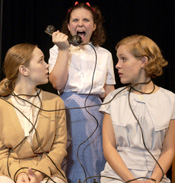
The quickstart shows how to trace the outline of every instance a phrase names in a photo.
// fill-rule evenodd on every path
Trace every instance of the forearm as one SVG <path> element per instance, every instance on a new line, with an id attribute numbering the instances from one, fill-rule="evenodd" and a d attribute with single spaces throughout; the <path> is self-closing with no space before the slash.
<path id="1" fill-rule="evenodd" d="M 161 168 L 157 165 L 159 164 L 156 164 L 155 168 L 151 177 L 152 178 L 158 181 L 158 183 L 161 179 L 164 171 L 164 174 L 166 174 L 170 167 L 171 166 L 174 155 L 174 150 L 172 149 L 169 150 L 165 152 L 162 152 L 162 153 L 158 161 L 158 162 L 161 167 Z M 160 169 L 162 168 L 162 170 Z"/>
<path id="2" fill-rule="evenodd" d="M 121 157 L 117 151 L 116 146 L 117 143 L 116 142 L 115 136 L 112 123 L 111 116 L 108 114 L 106 113 L 104 114 L 103 125 L 102 131 L 103 135 L 103 150 L 105 158 L 113 170 L 125 181 L 127 181 L 133 179 L 134 177 L 128 169 Z"/>
<path id="3" fill-rule="evenodd" d="M 128 169 L 121 157 L 115 148 L 111 147 L 108 147 L 108 150 L 105 150 L 104 148 L 104 154 L 105 158 L 114 171 L 125 181 L 127 181 L 135 178 Z"/>
<path id="4" fill-rule="evenodd" d="M 50 81 L 55 89 L 60 90 L 64 88 L 66 84 L 68 76 L 68 50 L 59 50 L 59 52 L 56 63 L 49 77 Z"/>
<path id="5" fill-rule="evenodd" d="M 165 138 L 163 144 L 162 152 L 158 160 L 158 162 L 162 168 L 162 169 L 165 175 L 166 174 L 172 163 L 174 155 L 175 155 L 175 140 L 174 142 L 175 136 L 175 120 L 171 120 L 170 123 L 169 127 L 165 136 Z M 159 166 L 157 165 L 156 165 L 152 175 L 151 178 L 153 178 L 158 181 L 160 181 L 162 176 L 162 172 Z"/>

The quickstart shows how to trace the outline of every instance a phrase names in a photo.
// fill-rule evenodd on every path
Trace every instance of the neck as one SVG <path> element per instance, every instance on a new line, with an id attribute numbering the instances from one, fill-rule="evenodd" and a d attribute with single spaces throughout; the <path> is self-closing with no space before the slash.
<path id="1" fill-rule="evenodd" d="M 22 94 L 23 96 L 23 98 L 30 98 L 30 95 L 36 95 L 37 89 L 36 87 L 32 87 L 28 85 L 27 87 L 25 84 L 21 84 L 20 82 L 20 85 L 16 84 L 14 90 L 15 94 L 19 94 L 17 95 Z"/>
<path id="2" fill-rule="evenodd" d="M 155 90 L 155 86 L 151 79 L 148 79 L 143 82 L 134 84 L 131 84 L 132 91 L 135 93 L 153 93 Z"/>

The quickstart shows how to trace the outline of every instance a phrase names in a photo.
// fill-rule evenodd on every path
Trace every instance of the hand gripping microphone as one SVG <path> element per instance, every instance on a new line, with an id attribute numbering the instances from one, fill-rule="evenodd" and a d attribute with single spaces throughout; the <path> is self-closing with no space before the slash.
<path id="1" fill-rule="evenodd" d="M 68 42 L 73 45 L 76 46 L 80 45 L 82 43 L 82 39 L 79 35 L 76 35 L 72 36 L 72 37 L 68 39 Z M 48 25 L 45 30 L 45 33 L 51 36 L 52 36 L 53 32 L 57 31 L 56 30 L 54 26 L 52 25 Z"/>

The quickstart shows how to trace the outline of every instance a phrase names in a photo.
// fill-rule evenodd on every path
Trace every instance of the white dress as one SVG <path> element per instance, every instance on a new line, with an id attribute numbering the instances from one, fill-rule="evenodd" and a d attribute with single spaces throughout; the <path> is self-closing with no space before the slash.
<path id="1" fill-rule="evenodd" d="M 104 97 L 105 92 L 104 87 L 105 84 L 110 85 L 115 85 L 115 80 L 113 66 L 113 62 L 111 53 L 107 50 L 101 47 L 97 47 L 91 48 L 92 44 L 84 46 L 80 47 L 70 45 L 69 51 L 68 72 L 68 79 L 65 87 L 61 97 L 63 100 L 66 108 L 84 107 L 86 101 L 87 106 L 97 105 L 96 107 L 88 108 L 89 113 L 84 109 L 67 109 L 66 114 L 68 134 L 70 144 L 67 150 L 68 156 L 66 157 L 67 163 L 64 163 L 67 178 L 69 183 L 77 183 L 80 179 L 82 183 L 87 177 L 94 176 L 99 176 L 101 171 L 104 169 L 105 159 L 103 155 L 102 142 L 102 128 L 103 114 L 98 111 L 102 102 L 100 97 Z M 50 73 L 53 68 L 56 62 L 57 57 L 59 51 L 57 46 L 55 46 L 50 49 L 50 57 L 49 59 Z M 91 89 L 93 75 L 94 73 L 93 86 L 92 91 Z M 99 183 L 100 180 L 99 177 L 95 177 Z M 89 183 L 93 181 L 89 178 L 87 181 Z M 88 95 L 90 91 L 91 95 Z M 81 163 L 84 166 L 82 168 Z M 94 48 L 96 52 L 95 55 Z M 93 115 L 94 117 L 90 116 Z"/>
<path id="2" fill-rule="evenodd" d="M 128 92 L 126 89 L 117 95 L 116 94 L 123 88 L 119 88 L 109 94 L 106 98 L 104 102 L 105 103 L 114 97 L 114 99 L 108 104 L 101 106 L 100 111 L 110 114 L 112 121 L 113 126 L 116 140 L 116 148 L 126 165 L 131 172 L 135 178 L 140 177 L 150 177 L 154 168 L 156 163 L 152 156 L 147 152 L 144 146 L 140 128 L 137 122 L 132 113 L 128 103 Z M 162 144 L 171 119 L 175 119 L 175 94 L 165 89 L 161 88 L 156 92 L 152 94 L 138 95 L 130 92 L 130 99 L 132 108 L 135 114 L 141 125 L 143 132 L 145 143 L 147 147 L 156 159 L 158 159 L 160 155 L 162 148 Z M 121 179 L 113 170 L 107 162 L 104 169 L 100 174 L 104 176 L 109 176 Z M 111 182 L 119 182 L 115 180 L 102 177 L 101 180 L 102 183 Z M 162 181 L 167 183 L 171 181 L 165 177 Z"/>

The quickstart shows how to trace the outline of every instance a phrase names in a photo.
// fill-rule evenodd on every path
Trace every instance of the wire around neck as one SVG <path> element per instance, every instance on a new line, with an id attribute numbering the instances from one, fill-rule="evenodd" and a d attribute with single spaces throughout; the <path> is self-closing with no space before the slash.
<path id="1" fill-rule="evenodd" d="M 41 90 L 40 88 L 39 90 L 37 90 L 35 95 L 23 94 L 16 94 L 13 90 L 12 95 L 13 96 L 14 96 L 21 99 L 20 95 L 21 96 L 34 97 L 36 97 L 40 94 Z"/>
<path id="2" fill-rule="evenodd" d="M 152 94 L 155 90 L 155 85 L 153 82 L 153 89 L 149 92 L 145 92 L 135 89 L 134 87 L 138 85 L 144 84 L 148 84 L 153 80 L 150 79 L 149 81 L 141 83 L 133 84 L 135 85 L 130 84 L 130 91 L 133 90 L 138 92 L 142 94 Z"/>

